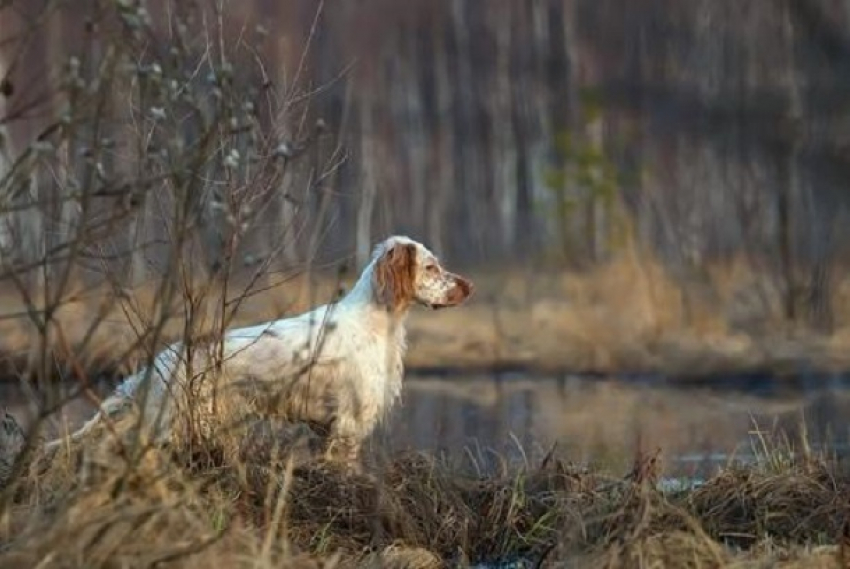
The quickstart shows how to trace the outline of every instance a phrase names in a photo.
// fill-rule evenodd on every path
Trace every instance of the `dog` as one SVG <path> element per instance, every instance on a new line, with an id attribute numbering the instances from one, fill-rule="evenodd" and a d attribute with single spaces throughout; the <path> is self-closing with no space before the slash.
<path id="1" fill-rule="evenodd" d="M 459 306 L 473 294 L 474 286 L 468 279 L 446 270 L 431 251 L 415 240 L 397 234 L 379 243 L 352 289 L 339 300 L 296 316 L 225 332 L 221 342 L 188 354 L 184 342 L 175 343 L 156 355 L 151 366 L 124 380 L 101 404 L 98 413 L 70 437 L 77 441 L 106 418 L 118 416 L 131 406 L 138 412 L 148 440 L 166 444 L 191 432 L 208 435 L 227 421 L 253 414 L 309 425 L 323 434 L 326 459 L 356 463 L 363 443 L 400 399 L 404 369 L 403 359 L 407 348 L 405 325 L 410 308 L 417 304 L 433 309 Z M 46 443 L 47 451 L 65 444 L 66 437 Z"/>

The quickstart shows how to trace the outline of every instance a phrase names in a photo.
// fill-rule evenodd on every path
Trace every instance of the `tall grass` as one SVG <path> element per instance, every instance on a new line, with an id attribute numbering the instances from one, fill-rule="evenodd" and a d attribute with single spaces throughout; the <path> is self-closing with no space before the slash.
<path id="1" fill-rule="evenodd" d="M 275 86 L 259 54 L 257 30 L 233 28 L 232 7 L 225 2 L 171 2 L 164 13 L 150 14 L 141 0 L 96 0 L 83 6 L 56 0 L 44 3 L 40 10 L 14 12 L 14 5 L 0 5 L 0 18 L 33 17 L 18 27 L 19 35 L 3 39 L 13 59 L 2 62 L 3 84 L 9 87 L 9 70 L 21 65 L 26 44 L 46 36 L 54 19 L 66 17 L 85 30 L 81 45 L 49 62 L 48 96 L 34 103 L 43 111 L 37 136 L 24 148 L 11 148 L 5 127 L 0 165 L 0 284 L 7 293 L 4 320 L 14 323 L 24 339 L 25 358 L 14 359 L 23 392 L 32 394 L 32 416 L 27 417 L 23 448 L 5 475 L 13 481 L 24 474 L 44 436 L 45 422 L 73 398 L 85 397 L 97 404 L 95 371 L 148 365 L 176 320 L 190 362 L 200 336 L 214 345 L 245 300 L 267 282 L 294 227 L 277 222 L 271 230 L 267 226 L 282 202 L 287 184 L 315 182 L 298 176 L 294 168 L 319 131 L 307 126 L 310 102 L 298 83 Z M 149 444 L 120 449 L 121 463 L 133 467 L 148 461 Z M 314 177 L 327 174 L 314 156 L 310 165 Z M 0 128 L 17 118 L 12 111 L 0 118 Z M 0 495 L 0 504 L 7 505 L 12 497 L 9 490 Z M 74 314 L 72 307 L 83 303 L 86 315 Z M 123 342 L 103 340 L 123 335 Z M 258 227 L 265 241 L 258 245 Z M 118 314 L 124 326 L 113 323 Z"/>
<path id="2" fill-rule="evenodd" d="M 305 83 L 301 67 L 292 75 L 267 68 L 261 54 L 268 52 L 268 31 L 242 20 L 239 3 L 215 0 L 164 2 L 157 13 L 149 13 L 143 0 L 96 0 L 84 4 L 52 0 L 23 11 L 9 4 L 0 5 L 0 18 L 17 24 L 18 35 L 3 38 L 0 60 L 0 139 L 0 328 L 4 331 L 0 375 L 21 379 L 21 390 L 32 395 L 32 414 L 24 423 L 36 431 L 71 399 L 85 397 L 96 403 L 95 381 L 101 375 L 144 367 L 166 341 L 184 340 L 189 363 L 201 337 L 208 346 L 267 288 L 285 288 L 305 271 L 290 258 L 284 265 L 282 251 L 297 240 L 318 244 L 326 223 L 326 192 L 318 191 L 339 164 L 339 148 L 324 157 L 326 127 L 311 113 L 311 101 L 318 86 Z M 23 99 L 44 113 L 29 121 L 40 128 L 27 146 L 12 149 L 6 126 L 20 117 L 20 94 L 26 85 L 11 86 L 12 71 L 25 65 L 28 45 L 40 41 L 56 46 L 56 29 L 78 39 L 67 51 L 51 50 L 44 97 L 29 94 Z M 291 310 L 299 299 L 281 295 L 272 310 L 279 316 Z M 292 190 L 301 186 L 317 205 L 296 202 Z M 330 299 L 337 291 L 307 286 L 308 294 Z M 313 37 L 308 37 L 299 61 L 303 64 Z"/>
<path id="3" fill-rule="evenodd" d="M 632 470 L 623 476 L 579 468 L 560 459 L 554 451 L 526 464 L 483 471 L 474 460 L 439 458 L 421 452 L 378 457 L 371 474 L 353 474 L 297 459 L 279 446 L 279 438 L 263 435 L 250 439 L 240 457 L 224 459 L 214 440 L 191 453 L 148 448 L 128 463 L 114 444 L 79 444 L 6 487 L 13 495 L 0 512 L 0 562 L 5 566 L 77 567 L 169 565 L 183 567 L 464 567 L 475 563 L 498 567 L 713 567 L 834 566 L 845 557 L 846 501 L 850 478 L 842 463 L 813 454 L 801 456 L 763 440 L 764 450 L 754 466 L 728 466 L 696 487 L 665 491 L 660 483 L 664 455 L 637 453 Z M 264 433 L 277 427 L 265 424 Z"/>

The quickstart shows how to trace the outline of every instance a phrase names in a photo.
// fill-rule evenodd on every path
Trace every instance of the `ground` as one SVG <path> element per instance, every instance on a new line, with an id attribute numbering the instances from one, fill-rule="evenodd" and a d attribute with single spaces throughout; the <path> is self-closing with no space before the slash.
<path id="1" fill-rule="evenodd" d="M 616 474 L 586 470 L 549 454 L 521 468 L 483 472 L 471 461 L 445 461 L 421 452 L 375 457 L 367 474 L 351 474 L 310 462 L 294 464 L 253 449 L 230 462 L 223 459 L 212 440 L 177 453 L 136 447 L 106 451 L 95 443 L 72 446 L 45 465 L 35 460 L 30 471 L 0 493 L 0 565 L 12 567 L 145 567 L 161 563 L 171 567 L 340 567 L 428 569 L 448 567 L 572 567 L 844 567 L 848 558 L 846 496 L 850 488 L 850 476 L 844 464 L 817 455 L 792 455 L 787 448 L 766 447 L 754 466 L 726 469 L 697 487 L 662 490 L 658 476 L 664 454 L 637 454 L 631 472 Z"/>

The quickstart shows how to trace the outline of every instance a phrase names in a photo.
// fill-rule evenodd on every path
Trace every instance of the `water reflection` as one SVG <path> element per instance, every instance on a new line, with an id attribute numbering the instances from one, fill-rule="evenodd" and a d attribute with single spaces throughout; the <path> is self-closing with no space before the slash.
<path id="1" fill-rule="evenodd" d="M 489 447 L 514 459 L 539 458 L 551 444 L 557 443 L 560 453 L 577 462 L 624 472 L 629 466 L 638 447 L 648 451 L 662 448 L 666 471 L 671 476 L 705 476 L 735 457 L 744 460 L 763 444 L 789 443 L 797 447 L 803 434 L 815 450 L 827 445 L 831 450 L 844 451 L 850 439 L 850 387 L 843 382 L 823 381 L 802 385 L 788 381 L 754 385 L 745 390 L 709 387 L 675 387 L 654 381 L 606 380 L 573 377 L 551 378 L 498 377 L 418 378 L 407 383 L 403 408 L 398 412 L 389 441 L 393 446 L 438 449 L 458 454 L 470 446 Z"/>
<path id="2" fill-rule="evenodd" d="M 388 429 L 381 433 L 378 440 L 397 450 L 409 448 L 443 451 L 459 456 L 470 453 L 486 460 L 490 448 L 512 460 L 537 460 L 555 442 L 561 454 L 574 461 L 624 473 L 637 449 L 663 449 L 665 470 L 671 476 L 706 476 L 733 455 L 746 456 L 763 438 L 774 443 L 777 433 L 784 433 L 792 444 L 798 444 L 803 431 L 815 449 L 825 445 L 842 452 L 850 441 L 850 388 L 844 380 L 807 381 L 802 384 L 785 381 L 771 383 L 772 387 L 748 385 L 746 389 L 707 387 L 672 387 L 661 382 L 632 378 L 616 380 L 580 377 L 534 378 L 519 375 L 410 378 L 405 383 L 402 406 L 397 410 Z M 75 428 L 92 411 L 90 402 L 77 397 L 53 420 L 51 431 Z M 0 386 L 0 401 L 20 418 L 25 419 L 25 398 L 17 386 Z M 110 386 L 101 384 L 99 390 L 104 393 Z M 757 426 L 765 435 L 754 435 Z"/>

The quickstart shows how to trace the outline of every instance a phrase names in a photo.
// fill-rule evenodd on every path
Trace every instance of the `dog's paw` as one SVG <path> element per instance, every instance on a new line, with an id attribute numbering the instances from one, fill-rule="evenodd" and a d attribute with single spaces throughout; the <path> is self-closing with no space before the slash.
<path id="1" fill-rule="evenodd" d="M 323 439 L 305 424 L 262 418 L 251 423 L 240 442 L 239 449 L 239 457 L 242 462 L 254 464 L 265 464 L 292 459 L 296 467 L 308 464 L 320 456 L 323 445 Z"/>

